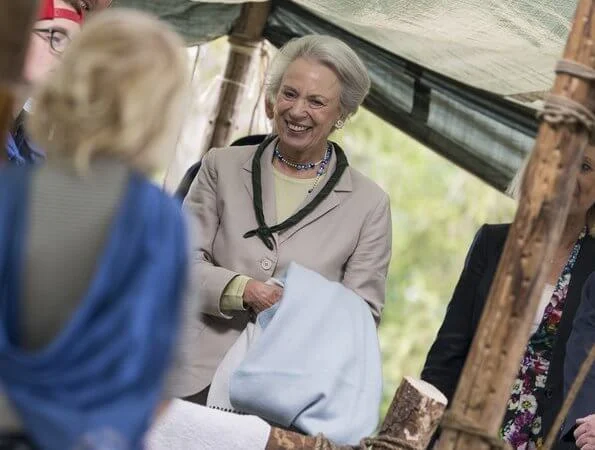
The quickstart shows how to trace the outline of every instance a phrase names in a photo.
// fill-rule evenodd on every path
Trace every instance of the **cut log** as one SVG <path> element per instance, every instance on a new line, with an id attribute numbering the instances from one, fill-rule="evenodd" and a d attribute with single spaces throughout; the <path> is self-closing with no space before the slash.
<path id="1" fill-rule="evenodd" d="M 422 450 L 426 448 L 438 426 L 447 404 L 447 399 L 441 392 L 432 385 L 423 381 L 405 376 L 396 392 L 380 430 L 379 434 L 376 438 L 366 439 L 366 446 L 371 447 L 388 448 L 412 450 Z"/>

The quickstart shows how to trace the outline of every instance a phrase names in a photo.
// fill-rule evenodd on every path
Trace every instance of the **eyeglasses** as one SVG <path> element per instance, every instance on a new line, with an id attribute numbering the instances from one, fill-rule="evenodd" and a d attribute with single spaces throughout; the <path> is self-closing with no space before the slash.
<path id="1" fill-rule="evenodd" d="M 65 51 L 69 44 L 71 40 L 69 36 L 65 30 L 57 28 L 36 28 L 31 31 L 35 34 L 47 42 L 48 42 L 52 51 L 57 54 L 61 54 Z"/>

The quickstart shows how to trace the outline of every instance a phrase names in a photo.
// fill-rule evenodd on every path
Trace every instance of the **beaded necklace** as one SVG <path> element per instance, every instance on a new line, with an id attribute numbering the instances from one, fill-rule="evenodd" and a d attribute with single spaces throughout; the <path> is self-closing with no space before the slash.
<path id="1" fill-rule="evenodd" d="M 332 151 L 332 144 L 327 142 L 327 149 L 324 158 L 319 161 L 320 162 L 314 163 L 310 162 L 306 163 L 296 163 L 289 160 L 283 156 L 280 152 L 278 148 L 278 141 L 274 149 L 274 156 L 280 161 L 284 164 L 297 170 L 307 170 L 315 168 L 317 166 L 319 166 L 314 182 L 312 186 L 308 191 L 308 194 L 312 193 L 316 188 L 325 172 L 326 167 L 331 159 Z"/>
<path id="2" fill-rule="evenodd" d="M 277 142 L 274 148 L 274 156 L 282 162 L 282 163 L 299 171 L 304 170 L 309 170 L 314 168 L 318 165 L 322 164 L 330 158 L 331 144 L 327 142 L 327 150 L 323 159 L 316 163 L 313 162 L 299 163 L 294 162 L 283 156 L 279 150 Z"/>

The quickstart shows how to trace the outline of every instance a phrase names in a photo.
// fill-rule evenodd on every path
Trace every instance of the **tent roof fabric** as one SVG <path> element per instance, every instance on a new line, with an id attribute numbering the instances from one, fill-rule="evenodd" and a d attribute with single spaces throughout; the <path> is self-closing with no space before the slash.
<path id="1" fill-rule="evenodd" d="M 275 0 L 264 33 L 265 37 L 278 47 L 292 38 L 310 33 L 331 34 L 347 42 L 364 60 L 370 72 L 373 86 L 364 106 L 442 155 L 499 189 L 504 189 L 533 143 L 538 125 L 534 115 L 544 93 L 550 89 L 554 78 L 553 67 L 562 53 L 578 0 L 513 0 L 506 2 L 494 0 L 377 0 L 364 2 L 353 0 Z M 113 4 L 147 10 L 169 22 L 192 44 L 202 43 L 228 33 L 241 13 L 241 1 L 139 0 L 116 0 Z"/>
<path id="2" fill-rule="evenodd" d="M 306 6 L 326 20 L 339 26 L 391 52 L 452 78 L 501 95 L 511 95 L 550 89 L 553 79 L 551 70 L 562 51 L 577 2 L 561 0 L 511 0 L 381 0 L 364 2 L 355 0 L 303 0 L 296 3 Z"/>

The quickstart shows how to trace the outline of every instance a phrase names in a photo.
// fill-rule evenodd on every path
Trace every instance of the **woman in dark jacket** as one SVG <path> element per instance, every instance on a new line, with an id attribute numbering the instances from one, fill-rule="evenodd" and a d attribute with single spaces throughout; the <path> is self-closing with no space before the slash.
<path id="1" fill-rule="evenodd" d="M 562 401 L 563 393 L 563 368 L 566 344 L 575 314 L 580 302 L 581 289 L 587 277 L 595 268 L 595 221 L 592 216 L 595 202 L 595 144 L 586 149 L 567 222 L 554 257 L 549 263 L 550 269 L 540 304 L 533 324 L 532 333 L 514 384 L 500 432 L 503 439 L 511 444 L 514 449 L 527 450 L 538 448 L 549 432 Z M 451 402 L 483 310 L 509 230 L 510 224 L 483 225 L 475 237 L 468 254 L 463 271 L 447 309 L 446 317 L 430 350 L 422 372 L 422 379 L 436 386 Z M 560 443 L 556 449 L 572 449 L 573 445 Z"/>

